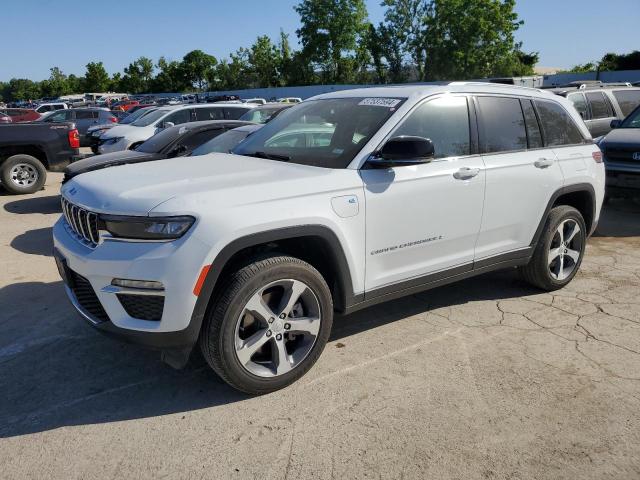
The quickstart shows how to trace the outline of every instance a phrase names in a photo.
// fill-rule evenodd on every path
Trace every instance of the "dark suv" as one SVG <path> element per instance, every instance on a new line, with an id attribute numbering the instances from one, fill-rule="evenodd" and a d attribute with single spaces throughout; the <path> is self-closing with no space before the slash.
<path id="1" fill-rule="evenodd" d="M 110 123 L 117 123 L 117 117 L 107 110 L 99 108 L 82 108 L 78 109 L 71 109 L 59 110 L 43 117 L 38 121 L 47 123 L 51 122 L 55 123 L 64 122 L 74 122 L 78 131 L 80 139 L 80 145 L 83 147 L 90 146 L 90 139 L 87 134 L 87 131 L 91 126 Z"/>
<path id="2" fill-rule="evenodd" d="M 583 119 L 593 137 L 599 137 L 608 133 L 611 129 L 611 123 L 615 120 L 622 120 L 634 110 L 640 103 L 640 88 L 634 87 L 627 83 L 620 84 L 608 83 L 586 83 L 578 85 L 572 85 L 552 89 L 553 92 L 570 100 Z"/>
<path id="3" fill-rule="evenodd" d="M 640 105 L 621 122 L 617 120 L 612 123 L 613 130 L 599 141 L 598 145 L 603 153 L 605 162 L 607 195 L 630 194 L 640 194 Z"/>

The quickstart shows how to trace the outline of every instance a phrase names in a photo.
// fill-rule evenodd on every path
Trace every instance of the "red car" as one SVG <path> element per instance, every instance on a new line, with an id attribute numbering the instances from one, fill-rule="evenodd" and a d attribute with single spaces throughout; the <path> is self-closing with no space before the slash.
<path id="1" fill-rule="evenodd" d="M 112 110 L 127 111 L 133 107 L 139 105 L 140 103 L 139 101 L 133 100 L 124 100 L 114 104 L 111 108 Z"/>
<path id="2" fill-rule="evenodd" d="M 12 121 L 11 117 L 2 111 L 0 111 L 0 124 L 3 124 L 12 123 Z"/>
<path id="3" fill-rule="evenodd" d="M 41 116 L 40 114 L 31 109 L 12 108 L 8 108 L 1 111 L 11 117 L 12 123 L 16 123 L 32 121 L 38 120 Z"/>

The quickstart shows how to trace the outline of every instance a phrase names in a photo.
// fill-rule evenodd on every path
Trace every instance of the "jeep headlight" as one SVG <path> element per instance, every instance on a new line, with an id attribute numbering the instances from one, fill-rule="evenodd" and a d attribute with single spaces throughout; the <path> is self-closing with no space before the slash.
<path id="1" fill-rule="evenodd" d="M 115 238 L 146 240 L 172 240 L 182 237 L 189 229 L 196 220 L 190 216 L 160 217 L 127 217 L 103 215 L 101 219 L 103 229 L 107 231 Z"/>

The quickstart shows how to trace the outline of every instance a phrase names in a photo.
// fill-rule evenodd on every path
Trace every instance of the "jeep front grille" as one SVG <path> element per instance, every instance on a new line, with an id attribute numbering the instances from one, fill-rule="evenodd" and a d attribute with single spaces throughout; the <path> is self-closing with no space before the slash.
<path id="1" fill-rule="evenodd" d="M 94 249 L 99 242 L 98 215 L 83 208 L 73 204 L 63 197 L 61 197 L 62 209 L 66 222 L 72 231 L 82 243 Z"/>

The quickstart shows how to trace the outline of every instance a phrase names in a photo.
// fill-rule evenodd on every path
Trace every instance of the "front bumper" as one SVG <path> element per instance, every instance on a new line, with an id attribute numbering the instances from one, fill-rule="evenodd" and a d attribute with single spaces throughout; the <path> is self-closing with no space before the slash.
<path id="1" fill-rule="evenodd" d="M 188 233 L 182 238 L 173 242 L 130 242 L 105 240 L 95 248 L 91 248 L 80 242 L 62 217 L 53 227 L 54 252 L 69 300 L 81 316 L 94 327 L 105 333 L 122 338 L 127 341 L 159 349 L 189 349 L 196 343 L 201 323 L 191 321 L 197 297 L 193 293 L 194 286 L 210 247 Z M 163 307 L 157 319 L 143 319 L 133 317 L 121 295 L 152 295 L 164 295 Z M 164 285 L 164 292 L 153 292 L 119 288 L 111 285 L 113 278 L 158 281 Z M 78 286 L 78 278 L 82 284 Z"/>
<path id="2" fill-rule="evenodd" d="M 640 169 L 633 171 L 626 169 L 623 171 L 607 169 L 606 174 L 606 187 L 608 190 L 627 191 L 640 191 Z"/>

